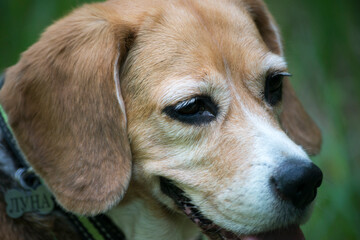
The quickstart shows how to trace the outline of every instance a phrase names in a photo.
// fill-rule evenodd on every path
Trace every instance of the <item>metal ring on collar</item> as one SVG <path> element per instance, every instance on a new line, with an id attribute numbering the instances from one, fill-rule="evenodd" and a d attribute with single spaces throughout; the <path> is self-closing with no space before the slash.
<path id="1" fill-rule="evenodd" d="M 30 176 L 32 174 L 34 174 L 34 171 L 32 167 L 28 167 L 30 168 L 21 168 L 16 171 L 14 175 L 15 180 L 19 183 L 22 188 L 27 189 L 33 189 L 33 186 L 28 186 L 30 185 L 26 182 L 26 178 Z"/>

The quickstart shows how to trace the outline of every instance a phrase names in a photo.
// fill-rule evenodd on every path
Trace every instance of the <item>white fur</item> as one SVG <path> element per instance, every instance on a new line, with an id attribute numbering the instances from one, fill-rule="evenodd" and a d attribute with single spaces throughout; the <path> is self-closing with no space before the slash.
<path id="1" fill-rule="evenodd" d="M 182 78 L 172 78 L 166 81 L 168 84 L 159 88 L 158 90 L 160 94 L 160 99 L 161 101 L 157 104 L 162 107 L 163 107 L 175 104 L 188 99 L 195 96 L 202 95 L 211 96 L 216 103 L 224 105 L 228 104 L 228 100 L 224 98 L 229 98 L 230 94 L 228 88 L 222 84 L 215 84 L 220 81 L 221 81 L 222 77 L 220 76 L 214 76 L 209 79 L 206 77 L 199 79 L 191 76 L 187 76 Z"/>
<path id="2" fill-rule="evenodd" d="M 233 134 L 238 136 L 238 140 L 239 146 L 246 142 L 251 146 L 251 153 L 249 157 L 246 161 L 250 162 L 251 166 L 245 176 L 243 169 L 243 162 L 234 160 L 232 167 L 237 169 L 237 173 L 230 182 L 220 192 L 216 193 L 215 200 L 211 204 L 201 195 L 192 195 L 191 197 L 194 201 L 207 216 L 219 225 L 237 232 L 248 233 L 252 233 L 259 230 L 264 231 L 293 223 L 300 223 L 306 216 L 299 219 L 300 215 L 290 206 L 278 199 L 271 188 L 269 183 L 271 177 L 284 161 L 290 158 L 310 162 L 309 158 L 302 148 L 294 143 L 284 132 L 272 125 L 266 117 L 254 113 L 245 105 L 247 101 L 237 94 L 236 99 L 241 106 L 247 125 L 243 130 L 241 127 Z"/>
<path id="3" fill-rule="evenodd" d="M 255 231 L 263 231 L 302 221 L 301 214 L 288 205 L 277 198 L 269 184 L 271 177 L 282 163 L 289 158 L 298 159 L 302 161 L 310 161 L 307 155 L 301 147 L 297 145 L 280 129 L 271 122 L 268 113 L 259 107 L 256 111 L 246 106 L 248 100 L 235 91 L 232 96 L 233 102 L 228 94 L 225 106 L 230 104 L 239 105 L 244 124 L 235 129 L 232 134 L 237 137 L 237 151 L 241 151 L 241 146 L 245 146 L 251 150 L 245 163 L 235 158 L 231 167 L 237 170 L 233 177 L 220 191 L 213 195 L 213 201 L 208 201 L 202 192 L 187 191 L 193 201 L 207 217 L 219 225 L 234 231 L 234 232 L 251 233 Z M 208 154 L 202 145 L 204 143 L 200 142 L 195 145 L 179 149 L 170 156 L 166 171 L 167 176 L 180 175 L 183 168 L 188 170 L 181 178 L 186 184 L 194 180 L 190 179 L 195 175 L 199 178 L 207 175 L 206 169 L 196 169 L 196 160 L 200 156 Z M 181 84 L 169 85 L 165 95 L 166 101 L 175 102 L 193 92 L 191 89 L 208 88 L 204 82 L 197 82 L 188 79 Z M 264 73 L 270 69 L 286 69 L 286 64 L 283 58 L 274 54 L 269 54 L 263 59 Z M 227 82 L 228 88 L 236 89 L 228 65 L 224 60 Z M 147 164 L 147 171 L 164 176 L 164 169 L 159 168 L 157 164 Z M 175 130 L 181 135 L 191 134 L 192 129 L 184 128 Z M 250 162 L 251 166 L 245 175 L 243 171 L 243 165 Z M 220 96 L 210 95 L 217 100 Z M 224 116 L 230 106 L 226 106 Z"/>
<path id="4" fill-rule="evenodd" d="M 107 214 L 124 233 L 128 240 L 158 240 L 162 239 L 181 240 L 195 240 L 199 233 L 198 228 L 182 214 L 175 213 L 171 216 L 170 214 L 165 217 L 159 217 L 159 215 L 151 211 L 148 207 L 146 202 L 142 199 L 138 199 L 130 202 L 129 204 L 114 208 L 107 213 Z"/>
<path id="5" fill-rule="evenodd" d="M 270 52 L 263 58 L 262 64 L 263 62 L 263 66 L 264 72 L 268 71 L 270 69 L 280 70 L 284 70 L 287 68 L 287 64 L 285 60 L 282 56 L 277 55 Z"/>
<path id="6" fill-rule="evenodd" d="M 120 50 L 117 55 L 116 60 L 114 64 L 114 71 L 113 76 L 115 84 L 115 88 L 117 96 L 118 104 L 119 102 L 120 109 L 124 117 L 125 115 L 126 116 L 125 105 L 123 100 L 120 87 L 119 71 L 118 67 L 119 68 L 118 64 L 120 57 Z M 126 127 L 126 117 L 125 117 L 125 125 Z"/>

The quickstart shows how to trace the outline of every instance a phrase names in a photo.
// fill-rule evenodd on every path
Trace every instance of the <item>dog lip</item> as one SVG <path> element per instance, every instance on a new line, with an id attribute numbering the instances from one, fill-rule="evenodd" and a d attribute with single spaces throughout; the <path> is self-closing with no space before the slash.
<path id="1" fill-rule="evenodd" d="M 163 193 L 173 199 L 178 208 L 183 211 L 183 213 L 195 223 L 202 231 L 205 234 L 211 239 L 215 240 L 216 239 L 241 239 L 239 238 L 228 238 L 222 235 L 224 229 L 215 224 L 210 220 L 204 217 L 202 214 L 194 204 L 192 204 L 190 198 L 186 197 L 184 191 L 179 188 L 172 183 L 174 182 L 164 177 L 160 177 L 160 188 Z"/>
<path id="2" fill-rule="evenodd" d="M 175 185 L 172 180 L 162 177 L 160 177 L 160 187 L 162 192 L 166 195 L 173 199 L 178 208 L 189 218 L 194 222 L 209 239 L 214 240 L 306 240 L 299 226 L 298 225 L 294 225 L 269 231 L 251 235 L 239 235 L 223 228 L 217 225 L 210 220 L 204 217 L 200 211 L 195 205 L 191 203 L 191 199 L 185 196 L 184 191 Z"/>

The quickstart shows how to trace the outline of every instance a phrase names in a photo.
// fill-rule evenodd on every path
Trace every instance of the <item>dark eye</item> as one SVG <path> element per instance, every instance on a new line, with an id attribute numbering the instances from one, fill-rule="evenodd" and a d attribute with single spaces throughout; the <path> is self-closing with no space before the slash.
<path id="1" fill-rule="evenodd" d="M 282 97 L 282 88 L 283 78 L 286 76 L 291 76 L 291 74 L 284 72 L 277 72 L 271 74 L 267 76 L 265 84 L 265 88 L 264 92 L 265 100 L 272 106 L 276 105 L 277 103 L 281 101 Z"/>
<path id="2" fill-rule="evenodd" d="M 162 111 L 170 117 L 181 122 L 194 125 L 199 125 L 208 123 L 215 119 L 218 112 L 218 108 L 209 97 L 205 96 L 198 96 L 192 98 L 188 100 L 183 101 L 173 106 L 168 106 Z"/>

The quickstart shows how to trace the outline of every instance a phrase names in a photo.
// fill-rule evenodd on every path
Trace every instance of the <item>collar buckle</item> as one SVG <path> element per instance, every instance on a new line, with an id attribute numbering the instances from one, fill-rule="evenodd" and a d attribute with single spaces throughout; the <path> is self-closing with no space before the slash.
<path id="1" fill-rule="evenodd" d="M 38 177 L 36 176 L 34 171 L 32 167 L 28 167 L 24 168 L 18 168 L 14 175 L 14 178 L 17 182 L 23 189 L 30 190 L 36 189 L 41 183 Z"/>

